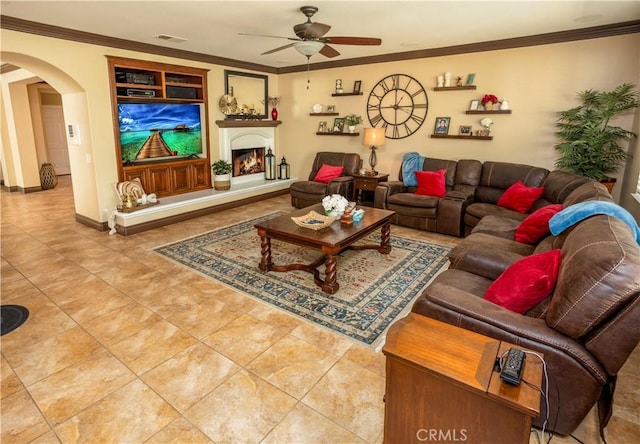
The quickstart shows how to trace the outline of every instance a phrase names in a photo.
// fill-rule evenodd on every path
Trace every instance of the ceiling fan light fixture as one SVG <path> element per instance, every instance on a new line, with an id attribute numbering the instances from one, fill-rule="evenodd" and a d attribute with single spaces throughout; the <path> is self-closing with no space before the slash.
<path id="1" fill-rule="evenodd" d="M 325 44 L 319 41 L 305 40 L 307 41 L 300 41 L 293 44 L 294 48 L 300 53 L 305 56 L 309 57 L 318 53 L 323 48 Z"/>

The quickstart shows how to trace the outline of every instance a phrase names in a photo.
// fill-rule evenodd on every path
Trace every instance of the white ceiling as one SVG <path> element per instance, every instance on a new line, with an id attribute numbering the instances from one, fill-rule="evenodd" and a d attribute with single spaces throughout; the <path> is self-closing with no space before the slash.
<path id="1" fill-rule="evenodd" d="M 307 60 L 293 48 L 268 55 L 260 54 L 291 42 L 284 39 L 241 36 L 238 32 L 289 37 L 294 37 L 293 26 L 307 19 L 298 9 L 304 5 L 316 5 L 320 10 L 311 20 L 333 26 L 326 36 L 380 37 L 382 46 L 359 46 L 333 45 L 342 54 L 332 60 L 318 54 L 311 58 L 311 63 L 435 48 L 584 28 L 640 19 L 640 0 L 606 1 L 538 0 L 525 1 L 436 0 L 408 1 L 335 0 L 261 1 L 115 1 L 41 1 L 13 0 L 0 2 L 2 15 L 66 28 L 269 66 L 277 68 L 305 64 Z M 186 42 L 176 43 L 155 38 L 159 33 L 184 38 Z"/>

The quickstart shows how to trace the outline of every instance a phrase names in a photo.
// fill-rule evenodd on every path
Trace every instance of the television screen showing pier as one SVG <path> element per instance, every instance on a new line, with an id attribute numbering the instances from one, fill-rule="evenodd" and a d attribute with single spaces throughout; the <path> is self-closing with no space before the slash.
<path id="1" fill-rule="evenodd" d="M 123 163 L 153 160 L 162 158 L 183 157 L 203 154 L 202 134 L 201 109 L 199 104 L 134 103 L 120 103 L 118 107 L 118 116 Z"/>

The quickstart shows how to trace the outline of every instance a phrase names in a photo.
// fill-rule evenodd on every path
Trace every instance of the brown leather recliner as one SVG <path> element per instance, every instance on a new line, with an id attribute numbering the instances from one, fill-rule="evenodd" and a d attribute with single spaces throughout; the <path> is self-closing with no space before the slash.
<path id="1" fill-rule="evenodd" d="M 440 274 L 424 291 L 412 307 L 413 312 L 530 349 L 544 354 L 549 376 L 549 429 L 561 434 L 568 434 L 574 431 L 594 405 L 599 401 L 601 426 L 605 425 L 610 411 L 617 373 L 640 340 L 640 249 L 630 228 L 619 219 L 605 215 L 595 215 L 576 224 L 560 235 L 547 239 L 534 249 L 560 248 L 561 252 L 559 276 L 553 294 L 523 316 L 485 300 L 483 296 L 489 286 L 511 262 L 532 253 L 533 247 L 528 251 L 499 250 L 498 242 L 490 248 L 481 244 L 466 251 L 463 257 L 457 257 L 451 268 Z M 533 424 L 541 427 L 547 412 L 541 401 L 541 413 Z"/>
<path id="2" fill-rule="evenodd" d="M 442 197 L 415 194 L 417 187 L 413 186 L 406 186 L 403 182 L 403 173 L 401 168 L 398 181 L 381 182 L 376 189 L 374 207 L 391 210 L 396 212 L 392 223 L 403 226 L 461 237 L 464 231 L 463 216 L 468 205 L 473 202 L 473 196 L 480 177 L 482 166 L 481 161 L 464 159 L 459 161 L 431 158 L 427 157 L 423 162 L 422 171 L 434 171 L 446 169 L 445 180 L 446 195 Z"/>
<path id="3" fill-rule="evenodd" d="M 324 196 L 332 194 L 339 194 L 351 201 L 353 197 L 353 175 L 358 173 L 361 167 L 362 161 L 359 155 L 355 153 L 323 152 L 318 152 L 315 157 L 308 180 L 293 183 L 290 188 L 291 204 L 296 208 L 302 208 L 320 203 Z M 344 169 L 341 176 L 326 183 L 315 182 L 314 179 L 323 164 L 334 166 L 343 166 Z"/>

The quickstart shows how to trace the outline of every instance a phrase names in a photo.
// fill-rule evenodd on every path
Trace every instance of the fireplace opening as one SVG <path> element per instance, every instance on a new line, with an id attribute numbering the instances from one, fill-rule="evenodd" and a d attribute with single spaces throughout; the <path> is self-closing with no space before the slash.
<path id="1" fill-rule="evenodd" d="M 244 176 L 254 174 L 263 173 L 265 172 L 264 165 L 265 147 L 252 147 L 254 148 L 234 149 L 232 151 L 233 178 L 234 177 Z"/>

